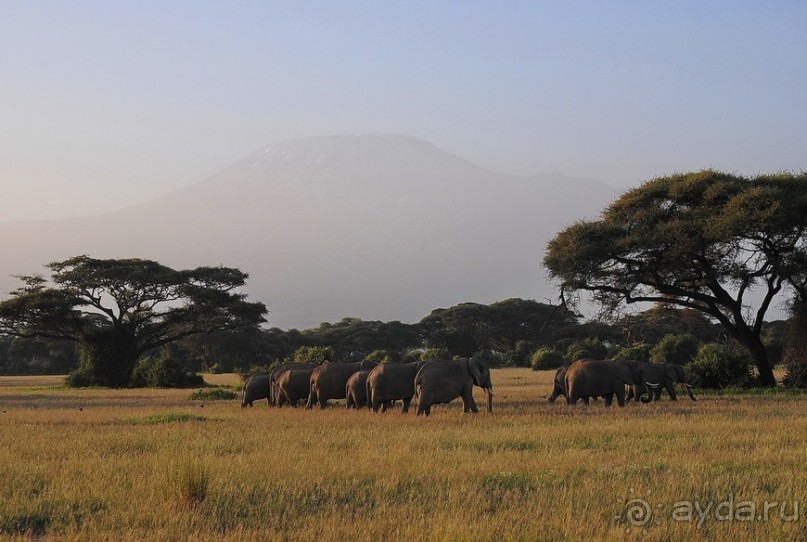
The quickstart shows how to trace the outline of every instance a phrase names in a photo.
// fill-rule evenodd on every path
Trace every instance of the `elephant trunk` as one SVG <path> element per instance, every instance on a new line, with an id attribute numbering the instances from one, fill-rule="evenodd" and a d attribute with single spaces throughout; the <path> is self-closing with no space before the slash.
<path id="1" fill-rule="evenodd" d="M 697 401 L 697 400 L 692 391 L 692 386 L 687 383 L 683 383 L 691 400 L 693 401 Z"/>
<path id="2" fill-rule="evenodd" d="M 487 388 L 483 388 L 486 398 L 486 407 L 489 414 L 493 414 L 493 390 L 492 386 Z"/>

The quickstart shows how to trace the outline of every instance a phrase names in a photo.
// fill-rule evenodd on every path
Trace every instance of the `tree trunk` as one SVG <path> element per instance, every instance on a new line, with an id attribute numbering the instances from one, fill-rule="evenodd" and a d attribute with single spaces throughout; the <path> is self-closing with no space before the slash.
<path id="1" fill-rule="evenodd" d="M 759 373 L 758 382 L 765 387 L 776 387 L 776 380 L 765 347 L 760 337 L 749 330 L 737 329 L 732 334 L 736 340 L 746 348 L 749 352 Z"/>
<path id="2" fill-rule="evenodd" d="M 71 376 L 71 383 L 78 386 L 103 386 L 117 388 L 127 387 L 130 383 L 133 370 L 139 359 L 139 353 L 135 347 L 135 343 L 133 337 L 121 330 L 113 328 L 103 328 L 94 330 L 84 335 L 78 343 L 79 367 Z"/>
<path id="3" fill-rule="evenodd" d="M 786 369 L 785 386 L 799 388 L 807 388 L 807 302 L 795 299 L 791 307 L 791 318 L 789 324 L 789 336 L 783 358 Z"/>

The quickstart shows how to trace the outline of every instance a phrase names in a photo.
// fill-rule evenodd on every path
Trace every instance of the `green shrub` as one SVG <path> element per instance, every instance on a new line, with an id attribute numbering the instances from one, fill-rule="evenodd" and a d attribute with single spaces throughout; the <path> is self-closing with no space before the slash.
<path id="1" fill-rule="evenodd" d="M 494 352 L 490 350 L 481 350 L 473 355 L 471 359 L 480 361 L 489 368 L 493 367 L 497 367 L 501 366 L 505 364 L 505 359 L 501 355 Z"/>
<path id="2" fill-rule="evenodd" d="M 424 351 L 421 355 L 421 360 L 425 361 L 440 360 L 448 360 L 453 359 L 447 349 L 431 348 Z"/>
<path id="3" fill-rule="evenodd" d="M 680 365 L 685 365 L 691 362 L 697 354 L 699 346 L 698 340 L 693 335 L 687 334 L 674 335 L 670 334 L 664 336 L 651 351 L 649 361 L 656 363 L 672 363 Z"/>
<path id="4" fill-rule="evenodd" d="M 616 353 L 613 357 L 613 359 L 620 360 L 630 360 L 644 362 L 649 362 L 651 353 L 653 346 L 647 343 L 642 343 L 634 346 L 623 348 Z"/>
<path id="5" fill-rule="evenodd" d="M 384 363 L 384 364 L 393 362 L 393 356 L 386 350 L 376 350 L 367 355 L 364 359 L 365 361 L 369 361 L 381 364 Z"/>
<path id="6" fill-rule="evenodd" d="M 334 350 L 330 347 L 304 346 L 297 349 L 292 356 L 291 361 L 295 363 L 315 363 L 320 364 L 326 361 L 334 361 Z"/>
<path id="7" fill-rule="evenodd" d="M 603 342 L 597 338 L 588 338 L 575 341 L 568 346 L 565 357 L 572 362 L 579 359 L 605 359 L 607 356 L 607 348 Z"/>
<path id="8" fill-rule="evenodd" d="M 533 353 L 530 360 L 530 365 L 533 371 L 551 369 L 556 369 L 564 365 L 567 361 L 562 354 L 551 348 L 541 348 Z"/>
<path id="9" fill-rule="evenodd" d="M 133 371 L 131 379 L 131 387 L 179 388 L 200 386 L 204 384 L 203 378 L 198 374 L 185 371 L 180 360 L 166 349 L 158 358 L 146 358 L 140 361 Z"/>
<path id="10" fill-rule="evenodd" d="M 214 388 L 200 389 L 195 392 L 191 395 L 190 400 L 229 400 L 236 399 L 239 395 L 232 390 L 219 387 Z"/>
<path id="11" fill-rule="evenodd" d="M 752 381 L 751 372 L 752 362 L 747 355 L 734 352 L 728 348 L 715 344 L 704 344 L 699 348 L 694 360 L 686 367 L 690 383 L 697 388 L 719 389 L 730 387 L 748 387 Z"/>

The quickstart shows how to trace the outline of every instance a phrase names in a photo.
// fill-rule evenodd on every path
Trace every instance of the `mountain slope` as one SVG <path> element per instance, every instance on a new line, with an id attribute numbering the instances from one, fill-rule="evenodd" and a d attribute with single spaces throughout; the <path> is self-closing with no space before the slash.
<path id="1" fill-rule="evenodd" d="M 269 305 L 271 326 L 307 327 L 346 316 L 379 319 L 418 320 L 433 308 L 465 301 L 489 302 L 513 296 L 542 299 L 556 296 L 546 283 L 540 263 L 546 243 L 561 227 L 583 217 L 594 215 L 617 194 L 613 189 L 597 182 L 554 175 L 519 177 L 485 170 L 417 138 L 389 135 L 319 137 L 278 143 L 260 150 L 203 181 L 153 201 L 104 215 L 69 220 L 0 224 L 0 288 L 5 292 L 16 286 L 8 275 L 40 271 L 42 264 L 84 252 L 96 257 L 139 257 L 156 259 L 171 266 L 224 265 L 240 267 L 250 273 L 249 294 Z"/>

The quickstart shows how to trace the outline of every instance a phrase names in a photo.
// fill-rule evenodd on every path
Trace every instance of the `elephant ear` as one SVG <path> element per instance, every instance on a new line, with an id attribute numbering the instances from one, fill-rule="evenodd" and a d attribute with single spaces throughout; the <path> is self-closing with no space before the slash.
<path id="1" fill-rule="evenodd" d="M 479 361 L 473 359 L 473 358 L 468 361 L 468 368 L 474 382 L 474 384 L 481 387 L 482 375 L 481 365 Z"/>

